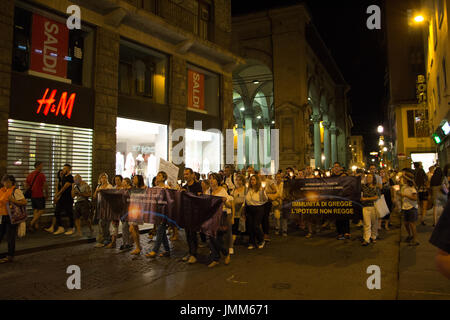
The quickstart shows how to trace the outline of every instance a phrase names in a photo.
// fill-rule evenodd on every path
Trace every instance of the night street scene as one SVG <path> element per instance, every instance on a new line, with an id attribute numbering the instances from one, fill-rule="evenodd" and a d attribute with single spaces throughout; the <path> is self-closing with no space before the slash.
<path id="1" fill-rule="evenodd" d="M 13 300 L 100 300 L 144 300 L 150 316 L 162 309 L 166 319 L 230 319 L 281 319 L 281 312 L 298 312 L 305 300 L 369 300 L 373 301 L 408 300 L 450 300 L 450 78 L 450 0 L 69 0 L 0 0 L 0 301 L 9 309 Z M 311 311 L 341 313 L 336 306 L 317 305 Z M 111 316 L 120 317 L 113 308 L 126 309 L 112 304 Z M 140 304 L 128 308 L 128 312 L 142 308 Z"/>

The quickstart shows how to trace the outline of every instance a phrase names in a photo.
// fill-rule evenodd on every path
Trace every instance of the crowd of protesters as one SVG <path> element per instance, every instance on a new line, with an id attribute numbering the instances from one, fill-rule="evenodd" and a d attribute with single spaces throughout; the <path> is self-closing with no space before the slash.
<path id="1" fill-rule="evenodd" d="M 58 173 L 54 200 L 55 208 L 52 224 L 44 230 L 55 235 L 73 235 L 82 236 L 81 221 L 85 220 L 92 236 L 94 222 L 99 230 L 95 247 L 112 249 L 117 247 L 120 230 L 122 234 L 119 250 L 130 250 L 132 255 L 139 255 L 142 251 L 139 223 L 127 221 L 126 215 L 118 220 L 96 219 L 95 206 L 100 191 L 108 189 L 123 189 L 131 193 L 143 193 L 148 187 L 177 189 L 197 195 L 211 195 L 223 198 L 223 213 L 219 229 L 214 237 L 205 235 L 197 230 L 184 230 L 188 251 L 182 260 L 189 264 L 197 263 L 198 248 L 209 246 L 210 252 L 208 268 L 216 267 L 223 257 L 224 264 L 230 264 L 235 244 L 245 244 L 249 250 L 263 249 L 270 240 L 272 232 L 270 221 L 273 216 L 274 236 L 288 237 L 288 221 L 294 220 L 295 229 L 304 230 L 305 239 L 309 239 L 335 226 L 337 240 L 351 239 L 350 224 L 354 223 L 356 227 L 362 228 L 361 235 L 362 247 L 377 243 L 379 229 L 390 230 L 390 214 L 380 219 L 374 204 L 383 195 L 390 212 L 396 210 L 403 213 L 404 226 L 408 234 L 407 242 L 412 246 L 418 245 L 416 234 L 416 223 L 425 224 L 424 218 L 429 204 L 433 204 L 433 227 L 437 222 L 438 212 L 436 208 L 439 200 L 447 193 L 450 175 L 449 165 L 442 170 L 438 165 L 432 167 L 427 175 L 419 162 L 414 169 L 404 169 L 400 172 L 386 169 L 377 170 L 373 164 L 367 172 L 362 169 L 346 170 L 337 161 L 329 171 L 307 167 L 303 169 L 292 167 L 281 170 L 274 176 L 255 171 L 252 166 L 238 171 L 228 164 L 220 172 L 201 175 L 189 168 L 183 169 L 184 184 L 168 185 L 166 172 L 160 171 L 153 180 L 152 186 L 146 186 L 142 176 L 136 175 L 130 179 L 117 175 L 111 178 L 105 173 L 100 174 L 97 187 L 93 191 L 79 174 L 72 176 L 72 167 L 67 163 Z M 361 176 L 362 189 L 360 203 L 361 210 L 350 218 L 344 215 L 334 218 L 309 215 L 294 215 L 282 204 L 292 200 L 287 195 L 284 186 L 286 181 L 294 179 L 308 179 L 341 176 Z M 25 197 L 15 185 L 14 176 L 5 176 L 2 181 L 3 186 L 0 190 L 0 242 L 6 234 L 9 249 L 8 256 L 0 262 L 9 262 L 13 259 L 17 229 L 10 222 L 6 211 L 2 209 L 8 201 L 21 205 L 25 204 Z M 49 193 L 41 162 L 36 162 L 35 169 L 26 179 L 25 190 L 31 190 L 31 202 L 33 210 L 33 217 L 29 225 L 29 231 L 38 229 L 40 217 L 44 212 Z M 178 228 L 165 219 L 149 231 L 148 237 L 153 240 L 153 248 L 144 255 L 149 258 L 170 257 L 173 246 L 178 237 Z M 62 213 L 69 217 L 69 230 L 63 228 Z"/>

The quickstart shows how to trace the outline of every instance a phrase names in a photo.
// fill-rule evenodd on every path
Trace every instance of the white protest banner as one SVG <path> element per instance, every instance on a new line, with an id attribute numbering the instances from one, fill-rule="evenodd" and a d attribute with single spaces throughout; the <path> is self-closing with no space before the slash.
<path id="1" fill-rule="evenodd" d="M 179 172 L 179 168 L 175 165 L 161 158 L 160 158 L 157 172 L 164 171 L 167 175 L 168 177 L 167 182 L 172 186 L 176 186 L 177 184 L 178 176 Z"/>

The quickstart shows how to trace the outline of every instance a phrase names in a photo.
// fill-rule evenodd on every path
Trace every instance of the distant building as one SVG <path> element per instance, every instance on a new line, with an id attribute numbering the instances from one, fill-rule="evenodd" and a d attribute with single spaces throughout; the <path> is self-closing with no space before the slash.
<path id="1" fill-rule="evenodd" d="M 426 171 L 429 165 L 433 164 L 436 159 L 436 148 L 431 138 L 430 117 L 427 104 L 419 99 L 425 98 L 417 94 L 418 81 L 422 81 L 425 71 L 424 48 L 422 31 L 420 26 L 413 24 L 413 11 L 420 7 L 420 0 L 403 0 L 401 1 L 386 1 L 385 6 L 387 29 L 387 41 L 389 101 L 388 106 L 388 130 L 393 139 L 393 166 L 400 168 L 411 167 L 413 161 L 422 161 Z"/>
<path id="2" fill-rule="evenodd" d="M 446 0 L 433 1 L 429 0 L 424 0 L 427 10 L 430 14 L 426 16 L 422 27 L 427 37 L 425 52 L 427 94 L 429 110 L 431 130 L 436 145 L 440 166 L 450 163 L 450 94 L 450 90 L 448 74 L 448 65 L 450 61 L 450 44 L 449 19 L 450 1 Z"/>
<path id="3" fill-rule="evenodd" d="M 233 17 L 232 23 L 233 35 L 233 49 L 236 54 L 246 59 L 246 63 L 233 71 L 233 87 L 234 117 L 237 128 L 263 130 L 267 132 L 270 128 L 280 129 L 279 141 L 280 167 L 295 166 L 300 168 L 309 165 L 322 168 L 328 168 L 337 160 L 345 167 L 349 162 L 348 146 L 352 123 L 348 112 L 347 95 L 349 87 L 330 53 L 313 24 L 308 10 L 301 4 Z M 245 155 L 247 164 L 260 164 L 249 162 L 251 154 L 258 154 L 259 146 L 270 142 L 246 138 L 245 151 L 240 153 Z"/>
<path id="4" fill-rule="evenodd" d="M 364 154 L 364 141 L 363 136 L 351 136 L 350 139 L 350 143 L 349 148 L 351 156 L 350 167 L 350 168 L 355 166 L 358 168 L 362 168 L 364 169 L 366 165 L 366 160 Z"/>

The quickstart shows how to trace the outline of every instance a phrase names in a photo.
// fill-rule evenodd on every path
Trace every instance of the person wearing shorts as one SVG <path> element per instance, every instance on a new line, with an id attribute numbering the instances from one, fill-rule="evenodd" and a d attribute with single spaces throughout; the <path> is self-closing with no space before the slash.
<path id="1" fill-rule="evenodd" d="M 74 182 L 72 186 L 72 196 L 75 202 L 74 210 L 74 214 L 75 224 L 77 231 L 77 236 L 82 236 L 81 225 L 81 218 L 85 219 L 88 223 L 89 228 L 92 234 L 93 231 L 91 221 L 91 205 L 89 201 L 89 197 L 91 196 L 91 189 L 89 185 L 84 181 L 83 181 L 81 176 L 78 173 L 74 178 Z"/>
<path id="2" fill-rule="evenodd" d="M 400 192 L 401 200 L 401 204 L 402 212 L 404 216 L 404 224 L 406 229 L 408 233 L 408 237 L 406 239 L 410 246 L 416 246 L 420 244 L 416 240 L 417 235 L 416 228 L 416 223 L 418 219 L 417 200 L 417 192 L 414 186 L 414 176 L 411 172 L 404 171 L 402 177 L 402 181 L 403 185 Z"/>
<path id="3" fill-rule="evenodd" d="M 33 212 L 33 218 L 30 223 L 30 230 L 36 230 L 39 228 L 38 221 L 39 219 L 45 211 L 45 203 L 49 193 L 45 175 L 42 173 L 43 167 L 43 163 L 40 161 L 38 161 L 34 164 L 35 170 L 28 175 L 25 182 L 25 189 L 31 188 L 32 193 L 31 196 L 31 201 Z"/>

